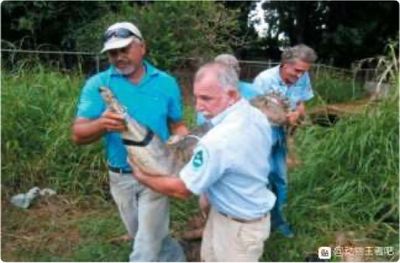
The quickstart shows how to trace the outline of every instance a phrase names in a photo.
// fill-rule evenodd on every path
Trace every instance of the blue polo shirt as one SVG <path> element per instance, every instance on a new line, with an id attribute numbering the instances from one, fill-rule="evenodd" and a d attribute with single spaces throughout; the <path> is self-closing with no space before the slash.
<path id="1" fill-rule="evenodd" d="M 241 96 L 247 100 L 250 100 L 255 97 L 263 94 L 262 90 L 256 87 L 250 83 L 242 81 L 239 81 L 239 92 Z M 206 120 L 202 113 L 197 113 L 196 120 L 197 125 L 201 125 L 205 123 Z"/>
<path id="2" fill-rule="evenodd" d="M 261 112 L 252 106 L 244 98 L 210 120 L 214 127 L 201 138 L 193 153 L 191 160 L 180 172 L 180 177 L 191 192 L 195 194 L 205 193 L 211 205 L 218 211 L 236 218 L 248 220 L 262 217 L 272 209 L 276 199 L 275 195 L 266 187 L 269 178 L 265 175 L 269 173 L 270 169 L 269 163 L 264 160 L 270 156 L 271 142 L 271 132 L 269 122 Z"/>
<path id="3" fill-rule="evenodd" d="M 83 88 L 78 105 L 76 117 L 91 119 L 98 119 L 106 109 L 106 105 L 99 92 L 99 87 L 104 86 L 109 87 L 119 102 L 126 107 L 128 114 L 140 123 L 148 127 L 164 141 L 168 139 L 170 135 L 167 120 L 174 122 L 179 122 L 182 118 L 182 110 L 180 90 L 176 80 L 171 76 L 164 72 L 159 70 L 147 62 L 144 62 L 145 69 L 145 73 L 139 83 L 135 84 L 119 73 L 114 66 L 110 66 L 109 69 L 99 73 L 88 79 Z M 127 152 L 122 142 L 120 133 L 116 132 L 109 132 L 104 135 L 108 164 L 114 167 L 125 169 L 131 168 L 127 162 Z"/>
<path id="4" fill-rule="evenodd" d="M 293 111 L 296 109 L 298 103 L 309 100 L 314 96 L 312 89 L 310 80 L 308 72 L 305 72 L 294 84 L 289 86 L 284 83 L 279 73 L 279 64 L 278 66 L 268 69 L 260 73 L 254 80 L 253 84 L 257 89 L 261 89 L 265 95 L 271 92 L 277 92 L 289 99 L 290 107 Z"/>

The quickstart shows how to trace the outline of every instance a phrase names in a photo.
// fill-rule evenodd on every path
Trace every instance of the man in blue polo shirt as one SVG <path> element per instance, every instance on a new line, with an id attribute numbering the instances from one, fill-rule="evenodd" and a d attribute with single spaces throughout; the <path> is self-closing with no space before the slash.
<path id="1" fill-rule="evenodd" d="M 259 95 L 262 95 L 262 90 L 256 87 L 250 83 L 243 81 L 239 81 L 239 87 L 238 85 L 240 96 L 247 100 L 250 100 L 255 97 Z M 233 68 L 237 73 L 239 77 L 240 75 L 240 67 L 239 62 L 236 58 L 236 57 L 230 54 L 220 54 L 214 58 L 214 61 L 217 62 L 222 63 Z M 206 120 L 204 116 L 200 113 L 197 113 L 196 119 L 197 121 L 197 125 L 202 125 Z"/>
<path id="2" fill-rule="evenodd" d="M 191 159 L 179 173 L 179 177 L 156 175 L 150 176 L 135 168 L 134 176 L 142 183 L 161 193 L 183 199 L 188 198 L 192 193 L 198 195 L 205 194 L 211 206 L 203 236 L 201 248 L 201 260 L 208 262 L 212 261 L 229 262 L 235 261 L 248 262 L 259 260 L 264 250 L 264 241 L 268 238 L 270 230 L 270 219 L 269 212 L 275 203 L 275 196 L 266 186 L 268 182 L 269 163 L 265 161 L 269 156 L 271 144 L 270 124 L 263 114 L 241 97 L 238 91 L 238 77 L 236 73 L 231 67 L 221 63 L 215 62 L 204 65 L 199 69 L 195 76 L 194 83 L 194 94 L 196 98 L 196 110 L 202 113 L 212 123 L 213 127 L 200 140 L 194 151 Z"/>
<path id="3" fill-rule="evenodd" d="M 282 53 L 280 65 L 264 71 L 259 74 L 254 80 L 254 84 L 257 88 L 262 90 L 264 94 L 273 93 L 278 93 L 284 98 L 288 99 L 291 112 L 287 115 L 288 121 L 291 125 L 296 125 L 298 120 L 305 114 L 305 107 L 304 102 L 311 99 L 313 96 L 308 70 L 317 58 L 315 51 L 309 47 L 301 44 L 287 49 Z M 271 213 L 271 223 L 272 229 L 276 229 L 282 233 L 285 237 L 293 237 L 294 234 L 290 226 L 284 218 L 282 209 L 287 200 L 287 176 L 286 157 L 287 153 L 286 144 L 286 138 L 284 127 L 280 126 L 272 126 L 272 134 L 273 144 L 270 158 L 271 170 L 269 174 L 269 178 L 273 190 L 277 197 L 275 206 Z"/>
<path id="4" fill-rule="evenodd" d="M 170 135 L 170 130 L 175 134 L 183 135 L 187 134 L 187 130 L 182 121 L 181 97 L 178 85 L 174 78 L 164 72 L 159 70 L 144 60 L 146 49 L 142 34 L 136 26 L 127 22 L 121 22 L 110 26 L 106 31 L 104 37 L 104 47 L 102 51 L 107 53 L 111 66 L 106 70 L 95 75 L 88 80 L 82 90 L 78 106 L 76 119 L 73 125 L 73 140 L 78 144 L 86 144 L 94 142 L 104 136 L 109 172 L 111 193 L 118 207 L 121 218 L 131 238 L 134 238 L 133 249 L 129 257 L 129 261 L 186 261 L 183 252 L 179 244 L 169 236 L 169 203 L 168 198 L 145 187 L 132 177 L 132 169 L 127 162 L 127 153 L 119 133 L 125 129 L 124 117 L 108 110 L 99 92 L 99 87 L 104 86 L 110 88 L 120 103 L 126 107 L 128 114 L 141 123 L 148 127 L 165 141 Z"/>

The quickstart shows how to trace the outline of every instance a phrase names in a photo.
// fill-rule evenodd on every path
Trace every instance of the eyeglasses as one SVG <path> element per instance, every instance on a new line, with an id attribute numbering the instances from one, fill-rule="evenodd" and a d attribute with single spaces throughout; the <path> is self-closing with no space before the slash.
<path id="1" fill-rule="evenodd" d="M 127 38 L 133 36 L 139 39 L 140 40 L 142 40 L 142 38 L 138 36 L 129 30 L 124 28 L 119 28 L 115 29 L 106 31 L 103 37 L 103 41 L 105 42 L 109 40 L 110 38 L 114 37 L 123 38 Z"/>

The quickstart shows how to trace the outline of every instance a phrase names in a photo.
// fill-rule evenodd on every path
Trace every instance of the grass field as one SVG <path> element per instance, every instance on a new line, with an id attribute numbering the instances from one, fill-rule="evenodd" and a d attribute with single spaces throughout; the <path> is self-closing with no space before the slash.
<path id="1" fill-rule="evenodd" d="M 2 175 L 2 236 L 1 259 L 5 261 L 126 261 L 130 250 L 128 242 L 115 244 L 109 240 L 125 233 L 108 190 L 108 182 L 101 143 L 83 147 L 74 146 L 70 140 L 70 126 L 74 117 L 77 98 L 84 79 L 81 74 L 63 74 L 38 66 L 32 69 L 15 72 L 3 72 L 1 81 L 2 87 L 2 127 L 1 131 Z M 296 151 L 301 164 L 289 172 L 289 200 L 286 213 L 296 232 L 295 239 L 286 239 L 273 232 L 266 244 L 263 261 L 304 261 L 306 257 L 316 253 L 320 246 L 338 246 L 338 235 L 345 235 L 348 239 L 346 244 L 363 247 L 384 247 L 393 249 L 393 254 L 366 256 L 363 261 L 397 261 L 399 257 L 399 151 L 398 92 L 393 92 L 390 98 L 370 105 L 365 112 L 352 116 L 344 117 L 334 126 L 328 128 L 313 126 L 301 128 L 296 134 Z M 57 197 L 42 198 L 26 210 L 13 207 L 8 201 L 11 195 L 28 191 L 32 186 L 51 187 L 57 191 Z M 172 200 L 171 221 L 173 234 L 178 237 L 188 217 L 197 212 L 196 202 L 194 198 L 187 202 Z M 193 124 L 193 108 L 185 107 L 185 119 Z M 331 78 L 326 84 L 329 89 L 341 86 Z M 335 101 L 335 98 L 323 97 L 330 95 L 319 93 L 323 101 Z M 324 91 L 324 82 L 319 81 L 318 91 Z"/>

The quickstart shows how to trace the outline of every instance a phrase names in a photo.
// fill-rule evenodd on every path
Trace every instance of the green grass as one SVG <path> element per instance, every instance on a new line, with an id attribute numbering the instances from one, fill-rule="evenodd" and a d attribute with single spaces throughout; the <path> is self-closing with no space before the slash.
<path id="1" fill-rule="evenodd" d="M 310 105 L 315 105 L 335 103 L 346 102 L 364 98 L 367 94 L 360 83 L 353 81 L 352 77 L 343 75 L 335 75 L 331 72 L 325 72 L 323 71 L 318 74 L 318 78 L 313 79 L 312 86 L 315 94 L 315 98 L 310 102 Z"/>
<path id="2" fill-rule="evenodd" d="M 56 197 L 50 197 L 44 200 L 40 199 L 27 210 L 17 208 L 6 202 L 2 202 L 2 251 L 1 258 L 5 261 L 94 261 L 126 261 L 130 252 L 130 242 L 113 243 L 109 240 L 126 233 L 114 204 L 103 200 L 94 198 L 85 200 L 72 196 L 57 195 Z"/>
<path id="3" fill-rule="evenodd" d="M 28 70 L 23 69 L 12 73 L 4 71 L 1 78 L 2 86 L 2 149 L 2 198 L 4 202 L 13 194 L 26 191 L 33 186 L 50 187 L 73 198 L 74 202 L 59 204 L 70 209 L 61 213 L 38 217 L 36 209 L 22 210 L 2 204 L 2 260 L 13 261 L 126 261 L 130 251 L 129 244 L 112 245 L 108 239 L 125 233 L 114 204 L 110 200 L 107 175 L 105 171 L 104 154 L 101 143 L 83 147 L 75 146 L 70 139 L 70 126 L 74 118 L 77 99 L 85 77 L 79 74 L 63 74 L 38 66 Z M 363 114 L 343 118 L 332 128 L 324 128 L 315 126 L 299 129 L 296 138 L 297 150 L 303 164 L 289 173 L 289 200 L 286 213 L 296 232 L 296 238 L 288 240 L 273 232 L 266 244 L 263 261 L 303 261 L 308 254 L 317 252 L 319 246 L 335 244 L 335 232 L 350 231 L 376 246 L 393 246 L 398 251 L 399 151 L 398 92 L 389 99 L 372 106 Z M 352 91 L 352 86 L 346 81 L 327 76 L 325 79 L 315 80 L 314 86 L 323 101 L 338 102 L 350 97 L 356 99 L 358 95 Z M 174 236 L 181 231 L 188 217 L 197 212 L 196 197 L 186 202 L 172 200 L 171 221 Z M 185 120 L 190 126 L 194 125 L 193 107 L 185 107 Z M 398 259 L 398 252 L 395 256 L 375 259 L 393 261 Z M 81 209 L 82 215 L 76 216 L 73 211 Z M 51 238 L 56 232 L 61 238 Z M 78 240 L 70 236 L 76 232 Z M 30 236 L 39 238 L 37 243 Z"/>
<path id="4" fill-rule="evenodd" d="M 81 219 L 76 222 L 83 241 L 82 243 L 81 241 L 70 257 L 75 261 L 93 261 L 94 259 L 97 261 L 115 261 L 124 262 L 131 251 L 130 242 L 126 242 L 122 244 L 113 244 L 107 241 L 117 234 L 118 232 L 120 235 L 125 234 L 124 226 L 120 223 L 120 219 L 118 214 L 115 210 L 112 216 L 106 217 L 103 215 L 97 213 L 95 217 L 89 216 Z"/>
<path id="5" fill-rule="evenodd" d="M 1 132 L 2 140 L 2 187 L 13 192 L 20 189 L 26 189 L 34 185 L 41 187 L 50 186 L 61 192 L 99 193 L 106 180 L 104 176 L 98 172 L 103 165 L 103 154 L 100 143 L 85 147 L 78 147 L 71 143 L 70 127 L 74 117 L 76 103 L 83 78 L 79 75 L 65 75 L 52 71 L 48 71 L 41 67 L 37 67 L 30 71 L 23 71 L 16 74 L 10 74 L 3 71 L 2 78 L 2 128 Z"/>
<path id="6" fill-rule="evenodd" d="M 309 252 L 318 252 L 318 247 L 335 244 L 335 233 L 353 231 L 358 239 L 366 240 L 370 245 L 383 247 L 392 246 L 398 253 L 392 257 L 375 257 L 376 261 L 398 261 L 399 237 L 399 147 L 398 92 L 393 92 L 392 97 L 376 105 L 371 105 L 363 114 L 346 117 L 342 119 L 334 126 L 330 128 L 315 126 L 300 130 L 296 136 L 297 153 L 303 164 L 289 173 L 289 201 L 285 212 L 296 230 L 296 236 L 292 241 L 273 235 L 266 244 L 265 254 L 263 259 L 267 261 L 302 261 Z"/>

